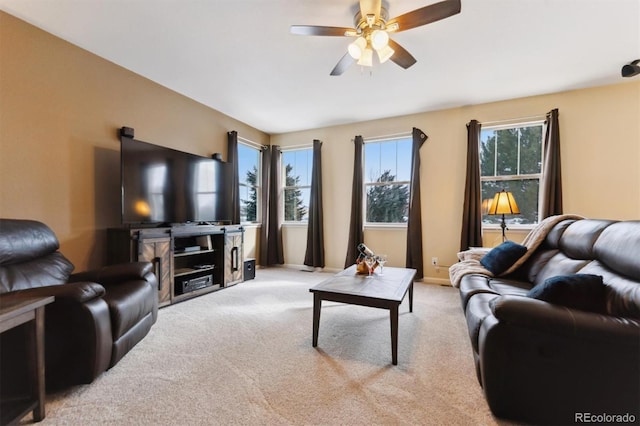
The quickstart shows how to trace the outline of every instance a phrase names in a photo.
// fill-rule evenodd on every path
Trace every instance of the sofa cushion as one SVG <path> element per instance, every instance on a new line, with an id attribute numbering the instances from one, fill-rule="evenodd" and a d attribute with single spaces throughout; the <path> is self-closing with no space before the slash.
<path id="1" fill-rule="evenodd" d="M 606 294 L 602 276 L 589 274 L 573 274 L 571 275 L 563 275 L 550 278 L 532 288 L 526 295 L 529 297 L 545 301 L 549 303 L 560 305 L 575 309 L 600 313 L 605 313 Z"/>
<path id="2" fill-rule="evenodd" d="M 118 339 L 154 310 L 154 303 L 157 299 L 154 288 L 145 281 L 141 280 L 130 280 L 119 284 L 106 287 L 106 293 L 103 297 L 109 307 L 109 311 L 111 316 L 111 324 L 114 342 Z"/>
<path id="3" fill-rule="evenodd" d="M 25 262 L 43 257 L 49 254 L 56 252 L 59 248 L 59 242 L 53 231 L 46 225 L 40 222 L 31 220 L 9 219 L 0 219 L 0 265 L 10 265 Z"/>
<path id="4" fill-rule="evenodd" d="M 590 260 L 595 259 L 594 248 L 594 244 L 602 232 L 610 225 L 615 222 L 610 220 L 603 220 L 589 219 L 587 220 L 580 220 L 576 221 L 566 228 L 559 240 L 559 248 L 564 254 L 573 259 Z"/>
<path id="5" fill-rule="evenodd" d="M 638 260 L 638 254 L 640 251 L 640 220 L 619 222 L 610 225 L 601 233 L 594 245 L 594 250 L 597 257 L 601 262 L 613 271 L 620 275 L 627 277 L 635 281 L 640 281 L 640 263 Z"/>
<path id="6" fill-rule="evenodd" d="M 504 272 L 526 253 L 527 249 L 526 247 L 510 241 L 506 241 L 488 252 L 480 261 L 483 266 L 492 273 L 497 276 Z"/>
<path id="7" fill-rule="evenodd" d="M 0 294 L 18 290 L 64 284 L 74 268 L 73 264 L 63 255 L 59 252 L 55 252 L 40 258 L 17 264 L 0 265 Z"/>

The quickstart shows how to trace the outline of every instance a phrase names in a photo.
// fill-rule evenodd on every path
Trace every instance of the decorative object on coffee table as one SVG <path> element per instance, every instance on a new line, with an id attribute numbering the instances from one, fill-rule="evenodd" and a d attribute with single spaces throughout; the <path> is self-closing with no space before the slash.
<path id="1" fill-rule="evenodd" d="M 384 273 L 384 264 L 387 262 L 388 258 L 386 254 L 377 254 L 376 257 L 377 262 L 380 266 L 380 271 L 379 275 L 383 275 Z"/>

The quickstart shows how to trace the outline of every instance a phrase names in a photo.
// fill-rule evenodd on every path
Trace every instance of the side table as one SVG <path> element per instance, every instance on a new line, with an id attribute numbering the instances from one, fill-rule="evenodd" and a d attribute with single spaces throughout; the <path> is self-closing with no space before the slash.
<path id="1" fill-rule="evenodd" d="M 0 333 L 10 330 L 23 324 L 27 324 L 27 353 L 28 375 L 30 387 L 30 394 L 21 398 L 13 396 L 7 398 L 3 397 L 0 403 L 0 424 L 4 425 L 17 422 L 31 411 L 36 422 L 41 421 L 45 416 L 44 336 L 45 305 L 54 302 L 54 296 L 47 297 L 3 300 L 0 296 Z"/>

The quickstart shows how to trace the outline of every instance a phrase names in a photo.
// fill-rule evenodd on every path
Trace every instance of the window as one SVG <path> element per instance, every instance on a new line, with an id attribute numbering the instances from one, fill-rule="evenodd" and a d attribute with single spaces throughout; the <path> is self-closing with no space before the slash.
<path id="1" fill-rule="evenodd" d="M 311 179 L 313 152 L 311 148 L 283 151 L 282 156 L 282 170 L 284 190 L 284 220 L 288 222 L 307 222 L 310 196 Z"/>
<path id="2" fill-rule="evenodd" d="M 480 145 L 481 190 L 483 206 L 494 198 L 495 193 L 503 189 L 512 193 L 520 211 L 520 215 L 505 215 L 505 220 L 507 224 L 515 225 L 519 224 L 530 225 L 538 223 L 538 207 L 539 185 L 542 167 L 542 148 L 543 128 L 544 122 L 530 123 L 498 127 L 490 127 L 481 130 Z M 500 224 L 502 215 L 487 215 L 483 208 L 482 225 Z"/>
<path id="3" fill-rule="evenodd" d="M 261 177 L 261 150 L 255 147 L 239 141 L 238 146 L 238 163 L 239 185 L 241 209 L 240 218 L 242 223 L 251 222 L 259 222 L 259 217 L 261 193 L 260 189 Z"/>
<path id="4" fill-rule="evenodd" d="M 363 179 L 365 187 L 365 224 L 388 223 L 406 223 L 408 219 L 408 209 L 410 185 L 411 157 L 412 142 L 411 136 L 401 138 L 366 142 L 364 146 L 364 172 Z"/>

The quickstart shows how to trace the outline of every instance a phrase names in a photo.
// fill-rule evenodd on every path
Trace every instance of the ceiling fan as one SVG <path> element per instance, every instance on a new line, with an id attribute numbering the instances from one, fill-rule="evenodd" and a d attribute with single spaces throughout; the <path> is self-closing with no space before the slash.
<path id="1" fill-rule="evenodd" d="M 335 76 L 341 75 L 355 62 L 363 66 L 372 66 L 373 52 L 376 51 L 380 63 L 390 60 L 405 69 L 416 63 L 416 59 L 400 45 L 389 38 L 389 34 L 400 32 L 431 23 L 459 13 L 461 9 L 461 0 L 446 0 L 417 9 L 389 20 L 387 9 L 382 4 L 382 0 L 359 0 L 359 9 L 354 18 L 354 28 L 304 25 L 292 25 L 290 29 L 292 34 L 301 35 L 357 37 L 348 47 L 348 51 L 339 61 L 329 75 Z"/>

